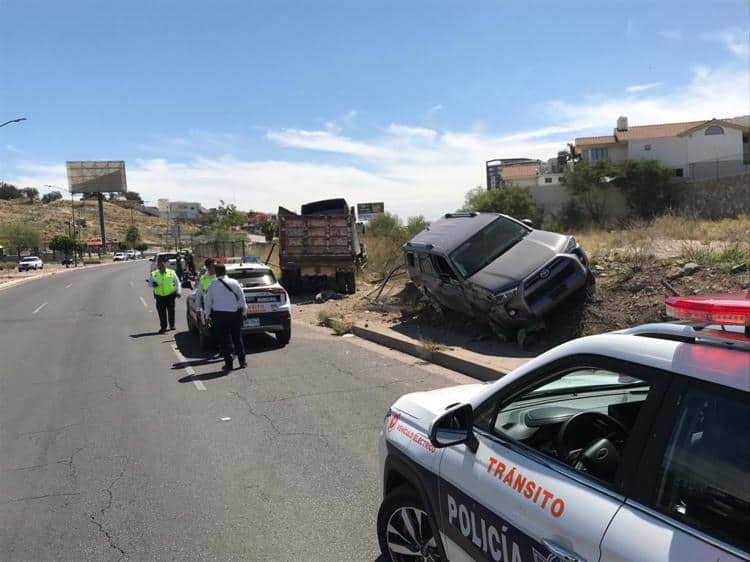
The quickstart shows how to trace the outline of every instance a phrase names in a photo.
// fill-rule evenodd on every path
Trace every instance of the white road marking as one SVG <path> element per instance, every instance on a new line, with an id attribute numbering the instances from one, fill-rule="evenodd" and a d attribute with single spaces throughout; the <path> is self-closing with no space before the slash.
<path id="1" fill-rule="evenodd" d="M 36 314 L 46 306 L 49 303 L 45 302 L 34 310 L 32 313 L 32 314 Z"/>
<path id="2" fill-rule="evenodd" d="M 72 283 L 65 286 L 66 289 L 71 287 L 72 285 Z"/>
<path id="3" fill-rule="evenodd" d="M 173 344 L 172 348 L 175 354 L 180 362 L 185 363 L 186 359 L 181 353 L 175 344 Z M 205 385 L 200 380 L 193 378 L 193 382 L 197 389 L 205 391 L 206 389 Z M 194 377 L 196 374 L 194 370 L 191 366 L 186 366 L 185 370 L 189 376 Z"/>
<path id="4" fill-rule="evenodd" d="M 142 296 L 139 296 L 140 300 L 145 308 L 148 308 L 148 306 L 145 300 Z"/>

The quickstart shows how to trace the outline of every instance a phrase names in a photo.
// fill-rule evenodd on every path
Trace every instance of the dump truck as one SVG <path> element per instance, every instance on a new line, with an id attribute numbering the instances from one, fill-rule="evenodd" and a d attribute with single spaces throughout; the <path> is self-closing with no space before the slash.
<path id="1" fill-rule="evenodd" d="M 281 284 L 292 294 L 321 289 L 332 289 L 341 293 L 354 294 L 356 290 L 356 271 L 366 263 L 366 250 L 356 227 L 356 215 L 353 207 L 349 207 L 345 199 L 339 198 L 313 202 L 302 205 L 299 215 L 280 206 L 278 213 L 280 249 L 279 256 L 281 275 Z"/>

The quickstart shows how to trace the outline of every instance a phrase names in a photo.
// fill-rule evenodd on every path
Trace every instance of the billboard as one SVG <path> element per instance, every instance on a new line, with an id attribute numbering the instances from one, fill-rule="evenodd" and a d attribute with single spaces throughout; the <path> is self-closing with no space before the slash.
<path id="1" fill-rule="evenodd" d="M 124 161 L 66 161 L 69 189 L 70 193 L 107 193 L 116 192 L 123 193 L 127 191 Z"/>
<path id="2" fill-rule="evenodd" d="M 384 213 L 384 202 L 374 202 L 372 203 L 357 203 L 357 216 L 359 221 L 369 220 L 375 216 L 380 215 Z"/>

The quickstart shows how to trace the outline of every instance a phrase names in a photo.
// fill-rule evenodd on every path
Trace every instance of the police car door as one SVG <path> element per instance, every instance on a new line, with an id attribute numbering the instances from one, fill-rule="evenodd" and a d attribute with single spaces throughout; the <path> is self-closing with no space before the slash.
<path id="1" fill-rule="evenodd" d="M 624 501 L 625 475 L 633 473 L 644 442 L 640 435 L 653 417 L 664 383 L 643 374 L 632 366 L 595 356 L 577 356 L 548 365 L 504 388 L 475 410 L 474 442 L 446 448 L 441 459 L 439 485 L 441 535 L 449 561 L 486 560 L 508 562 L 599 561 L 601 541 L 607 527 Z M 595 459 L 599 449 L 590 444 L 600 438 L 608 440 L 599 447 L 617 461 L 617 466 L 596 467 L 596 476 L 580 460 L 584 451 Z M 580 435 L 570 434 L 564 461 L 558 458 L 560 428 L 580 412 L 598 412 L 580 417 L 568 426 L 577 434 L 586 430 L 592 432 L 582 439 Z M 621 424 L 625 428 L 618 436 L 615 431 Z"/>
<path id="2" fill-rule="evenodd" d="M 659 429 L 647 449 L 638 488 L 615 517 L 602 542 L 602 560 L 613 562 L 636 560 L 643 562 L 680 562 L 709 560 L 715 562 L 750 560 L 750 403 L 747 392 L 685 378 L 671 389 L 655 427 Z M 748 364 L 745 360 L 743 373 L 737 375 L 747 377 Z"/>

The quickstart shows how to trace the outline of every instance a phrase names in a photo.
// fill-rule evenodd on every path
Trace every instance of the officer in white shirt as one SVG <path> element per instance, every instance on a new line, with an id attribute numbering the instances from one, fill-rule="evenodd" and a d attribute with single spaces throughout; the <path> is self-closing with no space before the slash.
<path id="1" fill-rule="evenodd" d="M 242 288 L 237 281 L 226 276 L 226 268 L 224 264 L 215 264 L 215 271 L 217 278 L 209 287 L 204 302 L 204 310 L 214 331 L 215 336 L 221 348 L 221 353 L 225 360 L 224 370 L 228 372 L 233 368 L 232 350 L 237 356 L 240 368 L 246 368 L 245 352 L 241 333 L 242 323 L 247 311 L 247 306 Z"/>

